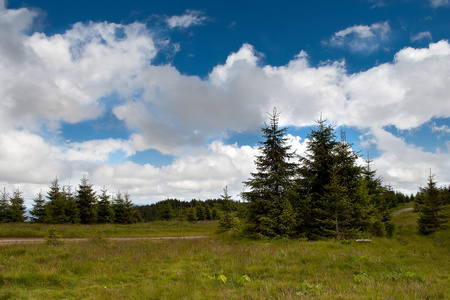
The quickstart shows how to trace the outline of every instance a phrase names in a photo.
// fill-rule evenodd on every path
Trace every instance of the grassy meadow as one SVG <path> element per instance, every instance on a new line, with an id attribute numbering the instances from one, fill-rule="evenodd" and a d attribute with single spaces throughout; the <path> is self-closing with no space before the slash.
<path id="1" fill-rule="evenodd" d="M 194 224 L 179 222 L 163 222 L 152 224 L 140 224 L 123 227 L 116 225 L 110 227 L 66 226 L 57 229 L 61 236 L 93 237 L 86 241 L 77 243 L 14 245 L 0 246 L 0 299 L 450 299 L 450 229 L 424 237 L 418 234 L 415 227 L 416 213 L 408 212 L 394 217 L 398 228 L 393 238 L 374 238 L 370 243 L 360 243 L 353 241 L 330 241 L 310 242 L 299 240 L 254 241 L 213 234 L 216 224 L 205 222 Z M 203 235 L 212 235 L 204 239 L 113 241 L 101 237 L 123 236 Z M 34 229 L 31 223 L 20 229 L 34 234 L 47 228 Z M 1 224 L 0 229 L 3 236 L 16 225 Z"/>

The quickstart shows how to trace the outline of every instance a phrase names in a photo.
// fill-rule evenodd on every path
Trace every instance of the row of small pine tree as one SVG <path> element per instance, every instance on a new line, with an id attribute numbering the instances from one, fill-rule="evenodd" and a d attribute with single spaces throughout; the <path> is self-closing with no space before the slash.
<path id="1" fill-rule="evenodd" d="M 67 186 L 61 187 L 57 178 L 52 182 L 45 198 L 43 194 L 39 193 L 35 199 L 32 210 L 29 212 L 31 216 L 30 221 L 38 223 L 63 224 L 84 224 L 107 223 L 130 224 L 142 221 L 141 216 L 132 202 L 129 193 L 124 194 L 118 193 L 112 198 L 104 188 L 101 195 L 97 196 L 92 184 L 85 178 L 83 178 L 76 191 L 72 192 L 71 187 Z M 0 222 L 21 222 L 26 221 L 26 208 L 24 204 L 24 200 L 20 191 L 15 191 L 12 198 L 4 191 L 0 200 Z"/>

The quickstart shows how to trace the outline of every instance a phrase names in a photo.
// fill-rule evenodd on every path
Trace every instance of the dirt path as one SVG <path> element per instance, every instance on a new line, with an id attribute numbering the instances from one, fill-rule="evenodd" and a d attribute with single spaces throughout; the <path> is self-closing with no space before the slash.
<path id="1" fill-rule="evenodd" d="M 406 209 L 402 209 L 394 212 L 393 215 L 393 216 L 406 212 L 412 211 L 415 209 L 413 208 L 404 208 Z"/>
<path id="2" fill-rule="evenodd" d="M 151 237 L 110 237 L 105 239 L 113 241 L 131 241 L 152 240 L 168 240 L 191 239 L 204 239 L 210 236 L 204 235 L 196 235 L 194 236 L 173 236 Z M 31 244 L 44 243 L 46 238 L 39 237 L 19 238 L 21 237 L 0 237 L 0 246 L 4 245 L 25 244 Z M 93 238 L 60 238 L 61 241 L 68 242 L 78 242 L 87 241 Z"/>

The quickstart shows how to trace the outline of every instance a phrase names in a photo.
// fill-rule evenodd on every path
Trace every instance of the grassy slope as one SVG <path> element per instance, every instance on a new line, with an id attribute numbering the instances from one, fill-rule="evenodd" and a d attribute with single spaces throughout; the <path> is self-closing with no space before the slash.
<path id="1" fill-rule="evenodd" d="M 395 222 L 400 226 L 393 239 L 376 238 L 370 243 L 329 241 L 325 242 L 308 242 L 297 240 L 260 241 L 232 240 L 224 236 L 201 240 L 161 240 L 134 242 L 113 242 L 102 239 L 93 239 L 87 242 L 54 246 L 44 244 L 0 247 L 0 299 L 84 299 L 295 299 L 448 299 L 450 295 L 450 230 L 444 231 L 425 237 L 417 234 L 414 221 L 416 216 L 412 211 L 395 217 Z"/>

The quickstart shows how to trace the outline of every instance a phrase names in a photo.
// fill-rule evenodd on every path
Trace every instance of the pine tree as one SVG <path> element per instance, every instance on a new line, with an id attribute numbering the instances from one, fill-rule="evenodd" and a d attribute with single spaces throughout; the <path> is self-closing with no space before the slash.
<path id="1" fill-rule="evenodd" d="M 62 194 L 65 199 L 66 204 L 65 211 L 66 218 L 66 222 L 72 224 L 76 224 L 80 223 L 80 216 L 77 201 L 74 196 L 70 185 L 66 186 L 64 186 L 62 190 Z"/>
<path id="2" fill-rule="evenodd" d="M 67 223 L 66 212 L 66 199 L 64 194 L 61 190 L 58 179 L 56 178 L 52 182 L 46 197 L 48 200 L 45 209 L 46 210 L 45 223 L 60 224 Z"/>
<path id="3" fill-rule="evenodd" d="M 10 200 L 9 217 L 9 222 L 24 222 L 26 219 L 25 215 L 26 207 L 24 204 L 24 200 L 22 194 L 22 193 L 18 188 L 17 190 L 13 192 L 13 196 Z"/>
<path id="4" fill-rule="evenodd" d="M 89 183 L 87 179 L 84 177 L 78 187 L 76 198 L 79 213 L 80 223 L 83 224 L 92 224 L 96 223 L 97 219 L 96 210 L 96 206 L 97 198 L 93 189 L 93 185 Z"/>
<path id="5" fill-rule="evenodd" d="M 125 205 L 125 201 L 123 198 L 122 193 L 118 192 L 113 200 L 113 204 L 114 218 L 114 223 L 119 224 L 127 224 L 127 219 Z"/>
<path id="6" fill-rule="evenodd" d="M 204 207 L 201 202 L 198 202 L 196 206 L 195 207 L 196 212 L 197 220 L 203 221 L 206 220 L 206 212 Z"/>
<path id="7" fill-rule="evenodd" d="M 0 222 L 3 223 L 9 222 L 9 217 L 10 205 L 9 196 L 5 189 L 6 188 L 4 188 L 0 198 Z"/>
<path id="8" fill-rule="evenodd" d="M 142 218 L 139 212 L 133 205 L 130 195 L 127 192 L 123 198 L 122 193 L 118 192 L 115 199 L 113 201 L 114 218 L 114 223 L 121 224 L 131 224 L 141 222 Z"/>
<path id="9" fill-rule="evenodd" d="M 228 188 L 226 185 L 224 189 L 223 188 L 224 193 L 221 197 L 223 202 L 222 216 L 220 218 L 218 225 L 218 230 L 221 232 L 227 231 L 233 228 L 236 224 L 234 218 L 232 214 L 232 201 L 231 197 L 228 193 Z"/>
<path id="10" fill-rule="evenodd" d="M 168 221 L 168 220 L 172 220 L 175 216 L 174 211 L 171 204 L 168 202 L 167 202 L 163 204 L 162 205 L 158 213 L 158 219 Z"/>
<path id="11" fill-rule="evenodd" d="M 196 210 L 195 211 L 194 207 L 189 207 L 188 209 L 187 207 L 186 213 L 186 217 L 187 221 L 192 222 L 193 222 L 197 221 Z"/>
<path id="12" fill-rule="evenodd" d="M 328 211 L 327 202 L 325 198 L 327 189 L 331 185 L 332 179 L 332 172 L 335 168 L 336 161 L 335 156 L 335 151 L 338 144 L 333 126 L 326 125 L 326 121 L 321 118 L 315 122 L 319 125 L 311 131 L 307 136 L 308 141 L 305 155 L 301 160 L 300 176 L 298 190 L 300 200 L 295 207 L 301 226 L 297 229 L 301 234 L 311 239 L 317 239 L 325 237 L 329 235 L 330 226 L 332 226 L 332 220 L 330 220 L 332 212 Z"/>
<path id="13" fill-rule="evenodd" d="M 292 187 L 296 173 L 297 164 L 289 161 L 296 157 L 295 153 L 290 152 L 291 146 L 286 145 L 288 140 L 285 136 L 287 128 L 280 129 L 278 125 L 279 119 L 279 114 L 275 107 L 270 117 L 270 124 L 262 128 L 264 141 L 260 142 L 261 146 L 259 148 L 261 155 L 257 156 L 255 161 L 257 172 L 251 174 L 252 178 L 244 182 L 246 186 L 250 187 L 250 191 L 242 193 L 242 197 L 248 202 L 247 211 L 247 216 L 245 221 L 247 233 L 251 235 L 272 237 L 283 235 L 287 232 L 291 232 L 295 225 L 295 218 L 293 215 L 292 205 L 290 201 L 286 199 L 286 195 Z M 278 225 L 285 224 L 288 228 Z M 279 218 L 289 218 L 282 220 Z"/>
<path id="14" fill-rule="evenodd" d="M 46 203 L 43 195 L 41 191 L 40 193 L 37 194 L 37 198 L 34 199 L 33 209 L 30 212 L 31 217 L 31 221 L 37 223 L 43 223 L 45 218 L 46 213 L 45 208 Z"/>
<path id="15" fill-rule="evenodd" d="M 423 188 L 420 188 L 419 192 L 422 202 L 419 206 L 419 212 L 418 227 L 419 231 L 423 234 L 429 234 L 442 229 L 446 228 L 446 224 L 450 216 L 445 211 L 449 205 L 445 205 L 443 199 L 442 194 L 437 186 L 434 180 L 434 176 L 430 174 L 427 183 L 427 187 Z"/>
<path id="16" fill-rule="evenodd" d="M 127 217 L 127 224 L 132 224 L 140 222 L 142 222 L 142 218 L 139 212 L 136 208 L 132 202 L 130 194 L 127 192 L 126 194 L 125 192 L 125 197 L 124 201 L 125 205 L 125 209 Z"/>
<path id="17" fill-rule="evenodd" d="M 114 213 L 110 200 L 109 201 L 110 197 L 107 193 L 107 190 L 104 188 L 101 195 L 100 194 L 99 200 L 97 206 L 97 223 L 113 223 L 114 221 Z"/>

